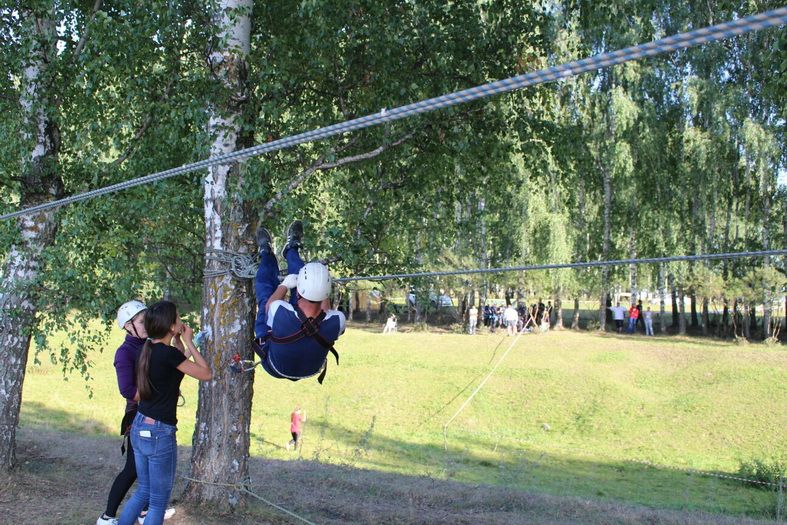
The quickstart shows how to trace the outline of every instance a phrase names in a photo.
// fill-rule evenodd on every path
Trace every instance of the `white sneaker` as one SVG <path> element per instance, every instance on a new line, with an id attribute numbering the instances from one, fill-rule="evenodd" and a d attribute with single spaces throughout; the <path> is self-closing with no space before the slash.
<path id="1" fill-rule="evenodd" d="M 107 517 L 108 518 L 105 518 L 103 512 L 102 515 L 97 519 L 96 524 L 97 525 L 118 525 L 119 521 L 119 519 L 115 517 L 111 518 Z"/>
<path id="2" fill-rule="evenodd" d="M 167 508 L 164 514 L 164 520 L 166 520 L 170 518 L 176 513 L 176 509 L 173 507 L 169 507 L 171 508 Z M 144 525 L 145 517 L 144 515 L 140 515 L 137 520 L 139 525 Z M 117 519 L 114 524 L 111 525 L 117 525 Z"/>

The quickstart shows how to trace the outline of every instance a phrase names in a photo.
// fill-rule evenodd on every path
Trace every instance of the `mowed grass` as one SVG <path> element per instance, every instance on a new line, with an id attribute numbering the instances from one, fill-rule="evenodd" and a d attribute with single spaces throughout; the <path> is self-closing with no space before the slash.
<path id="1" fill-rule="evenodd" d="M 731 514 L 773 515 L 777 495 L 736 482 L 685 472 L 692 469 L 735 474 L 741 461 L 784 459 L 787 452 L 787 351 L 758 345 L 739 346 L 717 341 L 670 337 L 643 338 L 566 331 L 509 338 L 502 334 L 400 333 L 384 336 L 375 328 L 350 328 L 338 343 L 341 366 L 331 361 L 324 386 L 312 379 L 295 383 L 256 373 L 251 432 L 251 455 L 280 459 L 311 459 L 335 464 L 473 483 L 488 483 L 552 494 L 611 499 L 665 508 L 694 509 Z M 92 399 L 78 377 L 65 382 L 59 369 L 52 365 L 28 365 L 20 424 L 92 434 L 115 434 L 124 405 L 117 391 L 112 360 L 120 333 L 109 351 L 93 356 Z M 179 409 L 179 443 L 191 444 L 196 404 L 196 381 L 187 378 L 182 385 L 187 404 Z M 287 451 L 290 411 L 298 404 L 308 413 L 303 446 L 299 452 Z M 443 428 L 507 351 L 507 358 L 447 428 Z"/>

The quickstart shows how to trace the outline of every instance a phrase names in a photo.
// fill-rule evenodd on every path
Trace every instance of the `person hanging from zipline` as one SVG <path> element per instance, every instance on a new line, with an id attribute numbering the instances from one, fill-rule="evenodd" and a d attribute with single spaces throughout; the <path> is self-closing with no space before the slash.
<path id="1" fill-rule="evenodd" d="M 321 384 L 327 370 L 327 354 L 332 352 L 338 365 L 338 354 L 332 345 L 344 333 L 346 321 L 343 313 L 330 308 L 331 277 L 327 267 L 319 262 L 304 263 L 300 255 L 303 233 L 303 223 L 298 219 L 289 225 L 282 254 L 287 263 L 287 275 L 280 283 L 278 262 L 273 249 L 272 236 L 266 228 L 260 227 L 257 231 L 260 262 L 255 278 L 255 292 L 258 309 L 255 325 L 255 351 L 261 358 L 261 365 L 271 376 L 295 381 L 319 374 L 318 380 Z M 289 291 L 289 302 L 284 300 Z"/>

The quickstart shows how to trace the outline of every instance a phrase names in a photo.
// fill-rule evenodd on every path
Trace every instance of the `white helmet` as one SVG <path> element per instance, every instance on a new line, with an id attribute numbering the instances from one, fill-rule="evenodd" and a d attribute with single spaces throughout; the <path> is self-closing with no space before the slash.
<path id="1" fill-rule="evenodd" d="M 323 264 L 319 262 L 311 262 L 304 265 L 298 273 L 297 282 L 297 290 L 300 296 L 308 300 L 318 302 L 327 298 L 330 293 L 332 280 L 327 267 Z"/>
<path id="2" fill-rule="evenodd" d="M 140 312 L 147 309 L 147 308 L 143 302 L 136 300 L 132 300 L 121 305 L 117 313 L 117 323 L 120 328 L 124 328 L 125 324 L 136 316 Z"/>

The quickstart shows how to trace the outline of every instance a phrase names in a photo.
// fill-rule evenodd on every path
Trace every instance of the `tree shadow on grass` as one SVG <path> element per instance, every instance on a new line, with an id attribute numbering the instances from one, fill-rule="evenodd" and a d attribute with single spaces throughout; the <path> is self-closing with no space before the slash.
<path id="1" fill-rule="evenodd" d="M 23 401 L 20 413 L 20 419 L 24 425 L 44 429 L 50 429 L 91 436 L 102 435 L 120 436 L 120 420 L 123 414 L 118 412 L 118 427 L 109 427 L 105 424 L 90 418 L 85 418 L 75 414 L 56 409 L 50 408 L 39 402 Z"/>
<path id="2" fill-rule="evenodd" d="M 756 523 L 740 515 L 764 517 L 773 512 L 776 502 L 774 493 L 747 487 L 737 482 L 693 475 L 665 468 L 656 468 L 624 461 L 602 461 L 544 453 L 510 439 L 451 430 L 445 449 L 439 432 L 413 434 L 406 437 L 383 435 L 371 421 L 368 428 L 354 429 L 311 419 L 302 457 L 321 460 L 284 461 L 250 457 L 250 491 L 321 524 L 391 523 L 395 524 L 634 523 Z M 112 480 L 122 466 L 117 431 L 86 417 L 81 417 L 33 403 L 25 403 L 18 438 L 19 467 L 8 483 L 0 483 L 0 507 L 11 522 L 23 522 L 33 509 L 58 507 L 53 523 L 69 523 L 90 520 L 101 511 Z M 251 498 L 248 510 L 234 517 L 212 515 L 209 509 L 195 509 L 181 503 L 173 525 L 225 523 L 288 523 L 293 522 L 268 505 Z M 179 498 L 189 474 L 190 447 L 179 447 L 178 478 L 173 496 Z"/>
<path id="3" fill-rule="evenodd" d="M 531 446 L 505 438 L 470 434 L 459 430 L 449 432 L 445 448 L 439 431 L 430 435 L 414 434 L 409 439 L 395 438 L 366 430 L 352 429 L 321 421 L 312 421 L 303 454 L 321 461 L 357 468 L 396 473 L 409 477 L 413 473 L 443 482 L 457 481 L 463 483 L 491 485 L 556 496 L 569 496 L 607 502 L 614 506 L 635 504 L 665 510 L 695 509 L 705 512 L 763 517 L 772 514 L 776 506 L 776 495 L 772 492 L 744 485 L 737 482 L 623 460 L 609 461 L 543 452 Z"/>

